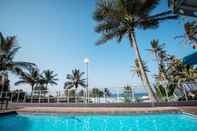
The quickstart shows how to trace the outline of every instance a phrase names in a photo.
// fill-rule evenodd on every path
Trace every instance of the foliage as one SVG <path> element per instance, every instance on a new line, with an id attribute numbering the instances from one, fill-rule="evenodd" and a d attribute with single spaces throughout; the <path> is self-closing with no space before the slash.
<path id="1" fill-rule="evenodd" d="M 96 32 L 101 33 L 102 33 L 102 37 L 97 43 L 97 44 L 101 44 L 106 42 L 114 38 L 117 38 L 118 42 L 120 42 L 124 36 L 130 32 L 135 28 L 143 29 L 156 28 L 159 26 L 160 21 L 169 19 L 173 19 L 177 18 L 177 16 L 172 14 L 172 12 L 170 11 L 159 13 L 154 15 L 150 15 L 159 2 L 159 0 L 154 0 L 136 1 L 138 0 L 133 1 L 125 0 L 112 0 L 114 1 L 108 0 L 100 0 L 97 4 L 96 10 L 95 10 L 93 19 L 97 21 Z"/>
<path id="2" fill-rule="evenodd" d="M 77 89 L 79 86 L 86 87 L 86 83 L 85 85 L 86 79 L 83 78 L 84 72 L 79 72 L 81 71 L 77 69 L 73 69 L 75 70 L 72 70 L 72 74 L 68 74 L 67 77 L 67 82 L 66 80 L 65 84 L 64 88 L 66 89 L 70 89 L 73 88 Z"/>
<path id="3" fill-rule="evenodd" d="M 127 85 L 128 86 L 124 86 L 123 89 L 124 90 L 123 93 L 124 101 L 125 103 L 129 103 L 132 102 L 132 88 L 131 87 Z"/>
<path id="4" fill-rule="evenodd" d="M 144 79 L 143 79 L 147 86 L 148 93 L 152 100 L 156 100 L 156 96 L 154 94 L 149 81 L 146 73 L 143 69 L 142 59 L 140 55 L 138 47 L 135 36 L 135 29 L 154 29 L 158 27 L 161 21 L 169 19 L 175 19 L 178 17 L 175 15 L 173 15 L 172 11 L 170 11 L 159 13 L 154 15 L 150 15 L 155 8 L 159 2 L 159 0 L 146 0 L 142 1 L 136 0 L 101 0 L 97 3 L 93 18 L 97 23 L 95 30 L 97 32 L 102 34 L 101 39 L 97 40 L 97 45 L 103 44 L 110 40 L 115 39 L 120 43 L 124 36 L 128 38 L 129 38 L 130 43 L 131 47 L 134 47 L 138 61 L 139 61 L 140 71 Z"/>
<path id="5" fill-rule="evenodd" d="M 113 95 L 112 94 L 108 88 L 104 88 L 104 95 L 109 97 L 109 96 Z"/>
<path id="6" fill-rule="evenodd" d="M 130 70 L 136 72 L 137 76 L 143 81 L 143 77 L 141 72 L 140 69 L 139 64 L 139 60 L 137 59 L 135 59 L 135 65 L 131 67 L 133 68 Z M 142 61 L 143 69 L 145 72 L 149 72 L 148 67 L 144 61 Z"/>
<path id="7" fill-rule="evenodd" d="M 69 97 L 75 97 L 76 95 L 76 91 L 73 89 L 69 91 Z"/>
<path id="8" fill-rule="evenodd" d="M 185 25 L 184 26 L 186 34 L 188 38 L 191 42 L 191 44 L 192 44 L 194 49 L 196 49 L 197 47 L 197 21 L 194 21 L 190 22 L 185 23 Z"/>
<path id="9" fill-rule="evenodd" d="M 166 96 L 166 94 L 168 95 L 169 97 L 173 95 L 176 88 L 182 89 L 180 84 L 183 82 L 190 82 L 194 81 L 197 77 L 197 72 L 192 65 L 183 64 L 183 62 L 179 59 L 172 55 L 170 55 L 165 51 L 164 46 L 157 44 L 157 46 L 155 46 L 154 53 L 156 58 L 158 62 L 158 69 L 159 71 L 157 75 L 156 73 L 156 83 L 157 83 L 155 87 L 157 95 L 161 98 L 167 97 Z M 160 84 L 158 84 L 162 81 L 167 81 L 167 93 L 166 93 L 165 93 L 164 87 Z M 163 48 L 158 48 L 158 47 L 162 47 Z M 151 46 L 152 48 L 152 44 L 151 42 Z"/>
<path id="10" fill-rule="evenodd" d="M 57 85 L 57 82 L 55 82 L 59 80 L 55 77 L 57 77 L 57 74 L 53 73 L 55 72 L 51 70 L 44 70 L 42 74 L 41 72 L 41 74 L 38 81 L 38 85 L 37 85 L 39 89 L 44 91 L 42 91 L 44 94 L 47 93 L 48 87 L 48 85 Z"/>
<path id="11" fill-rule="evenodd" d="M 90 96 L 93 97 L 103 97 L 104 96 L 104 92 L 98 88 L 93 88 L 90 93 Z"/>
<path id="12" fill-rule="evenodd" d="M 8 76 L 8 72 L 10 72 L 19 75 L 23 75 L 25 69 L 31 68 L 35 66 L 35 64 L 27 62 L 19 61 L 14 61 L 14 58 L 16 54 L 20 48 L 17 44 L 15 36 L 7 37 L 5 38 L 1 32 L 0 33 L 0 72 L 2 77 L 6 77 L 8 79 L 5 81 L 0 82 L 2 83 L 1 86 L 8 89 L 8 87 L 4 87 L 9 85 L 10 84 L 6 82 L 9 82 Z"/>
<path id="13" fill-rule="evenodd" d="M 29 72 L 24 72 L 23 75 L 20 76 L 19 81 L 16 82 L 15 85 L 25 84 L 29 84 L 31 86 L 32 90 L 33 91 L 36 84 L 38 84 L 39 79 L 40 75 L 38 69 L 34 68 L 32 68 L 27 71 Z"/>
<path id="14" fill-rule="evenodd" d="M 10 95 L 10 99 L 11 98 L 13 102 L 19 101 L 20 102 L 24 101 L 26 94 L 22 89 L 18 90 L 18 89 L 10 92 L 11 95 L 12 93 L 12 98 Z"/>
<path id="15" fill-rule="evenodd" d="M 31 85 L 32 91 L 33 92 L 39 94 L 40 94 L 40 90 L 42 95 L 43 94 L 47 93 L 48 85 L 57 85 L 56 81 L 59 79 L 56 78 L 57 74 L 54 74 L 54 72 L 50 70 L 44 70 L 41 74 L 37 68 L 32 68 L 27 71 L 29 72 L 24 72 L 22 76 L 21 74 L 19 81 L 16 82 L 15 85 L 26 84 L 27 84 Z"/>

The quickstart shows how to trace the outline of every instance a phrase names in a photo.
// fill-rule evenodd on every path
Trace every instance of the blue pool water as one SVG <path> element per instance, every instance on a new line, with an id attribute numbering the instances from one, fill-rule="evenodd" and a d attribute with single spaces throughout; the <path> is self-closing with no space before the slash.
<path id="1" fill-rule="evenodd" d="M 26 114 L 12 115 L 0 117 L 0 131 L 197 131 L 197 118 L 193 116 L 186 115 L 181 113 L 163 113 L 161 114 L 128 115 L 28 115 Z"/>

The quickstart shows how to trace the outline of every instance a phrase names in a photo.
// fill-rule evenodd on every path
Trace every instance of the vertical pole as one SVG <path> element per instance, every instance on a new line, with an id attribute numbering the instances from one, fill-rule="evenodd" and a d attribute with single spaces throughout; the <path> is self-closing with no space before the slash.
<path id="1" fill-rule="evenodd" d="M 105 90 L 103 88 L 104 99 L 104 103 L 106 103 L 106 99 Z"/>
<path id="2" fill-rule="evenodd" d="M 116 94 L 117 98 L 116 100 L 118 101 L 115 103 L 119 103 L 119 92 L 117 88 L 117 96 Z"/>
<path id="3" fill-rule="evenodd" d="M 89 87 L 88 83 L 89 85 L 88 80 L 88 61 L 86 64 L 86 73 L 87 77 L 86 75 L 87 81 L 87 86 L 86 84 L 87 88 L 87 94 L 88 100 L 87 98 L 87 103 L 89 103 L 89 94 L 88 85 Z"/>
<path id="4" fill-rule="evenodd" d="M 41 89 L 39 92 L 39 102 L 40 104 L 41 94 Z"/>
<path id="5" fill-rule="evenodd" d="M 2 86 L 1 97 L 3 97 L 3 93 L 5 86 L 5 76 L 4 75 L 6 74 L 3 74 L 2 77 Z"/>
<path id="6" fill-rule="evenodd" d="M 50 95 L 48 93 L 48 104 L 50 101 Z"/>
<path id="7" fill-rule="evenodd" d="M 67 96 L 67 102 L 69 105 L 69 91 L 68 89 Z"/>
<path id="8" fill-rule="evenodd" d="M 57 92 L 57 103 L 59 103 L 59 92 Z"/>
<path id="9" fill-rule="evenodd" d="M 135 101 L 135 99 L 134 96 L 135 98 L 134 93 L 134 87 L 131 87 L 132 91 L 131 89 L 132 95 L 132 101 L 134 104 Z"/>

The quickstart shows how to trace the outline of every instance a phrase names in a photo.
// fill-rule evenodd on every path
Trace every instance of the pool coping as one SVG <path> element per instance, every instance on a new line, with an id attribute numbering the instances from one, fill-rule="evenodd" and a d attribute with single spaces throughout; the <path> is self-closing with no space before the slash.
<path id="1" fill-rule="evenodd" d="M 67 114 L 74 114 L 81 115 L 79 114 L 86 115 L 93 115 L 97 114 L 106 115 L 110 114 L 113 115 L 115 114 L 116 115 L 138 114 L 146 114 L 171 113 L 183 113 L 188 115 L 197 116 L 197 107 L 192 107 L 188 108 L 184 107 L 180 108 L 181 107 L 149 107 L 143 108 L 145 107 L 140 107 L 136 108 L 136 107 L 131 108 L 119 107 L 111 107 L 113 108 L 106 107 L 108 108 L 100 107 L 77 107 L 22 107 L 24 108 L 20 108 L 13 110 L 7 111 L 0 113 L 0 116 L 12 114 L 17 114 L 15 113 L 22 114 L 58 114 L 56 115 Z M 189 110 L 186 109 L 191 109 Z M 190 110 L 192 109 L 193 111 Z"/>
<path id="2" fill-rule="evenodd" d="M 177 108 L 174 107 L 170 108 L 169 107 L 163 108 L 165 107 L 160 108 L 156 107 L 158 108 L 81 108 L 67 108 L 47 107 L 33 107 L 35 108 L 30 107 L 26 107 L 21 109 L 15 110 L 19 113 L 26 113 L 26 114 L 30 113 L 39 114 L 105 114 L 103 115 L 108 114 L 144 114 L 157 113 L 161 113 L 178 112 L 183 112 Z"/>

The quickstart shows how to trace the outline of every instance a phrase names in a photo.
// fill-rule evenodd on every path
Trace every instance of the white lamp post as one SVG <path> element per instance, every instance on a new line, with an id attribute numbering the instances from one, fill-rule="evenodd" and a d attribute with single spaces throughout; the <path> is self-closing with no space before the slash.
<path id="1" fill-rule="evenodd" d="M 86 96 L 87 94 L 87 103 L 89 101 L 88 98 L 89 99 L 88 86 L 89 86 L 88 77 L 88 65 L 90 62 L 90 61 L 87 57 L 86 59 L 85 57 L 84 62 L 86 65 L 86 76 L 87 82 L 86 80 L 87 84 L 86 82 L 87 93 Z"/>

